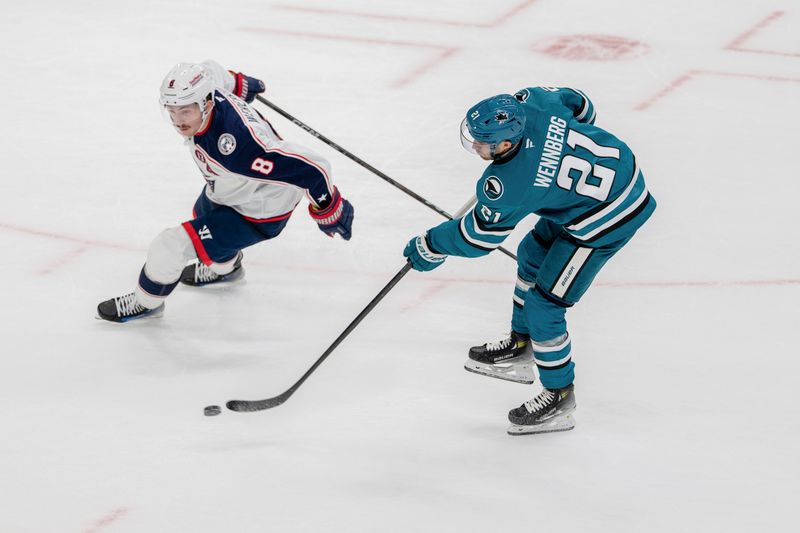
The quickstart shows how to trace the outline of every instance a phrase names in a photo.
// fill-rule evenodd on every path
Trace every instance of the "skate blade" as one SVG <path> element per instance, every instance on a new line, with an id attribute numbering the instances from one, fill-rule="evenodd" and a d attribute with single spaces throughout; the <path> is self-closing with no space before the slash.
<path id="1" fill-rule="evenodd" d="M 568 431 L 574 429 L 575 425 L 574 419 L 571 414 L 566 414 L 568 415 L 556 417 L 544 423 L 535 425 L 520 425 L 512 424 L 507 428 L 507 433 L 514 436 L 532 434 L 546 433 Z"/>
<path id="2" fill-rule="evenodd" d="M 506 363 L 491 365 L 477 362 L 469 358 L 463 368 L 472 373 L 512 382 L 524 384 L 531 384 L 535 382 L 535 373 L 532 362 L 528 362 L 520 364 L 514 364 Z"/>
<path id="3" fill-rule="evenodd" d="M 232 276 L 226 279 L 214 282 L 197 285 L 190 283 L 179 282 L 182 284 L 181 285 L 198 289 L 213 291 L 221 290 L 225 290 L 247 284 L 247 279 L 245 276 L 244 268 L 242 267 L 236 276 Z"/>
<path id="4" fill-rule="evenodd" d="M 107 320 L 101 317 L 97 314 L 93 315 L 95 319 L 103 322 L 115 324 L 122 324 L 130 322 L 140 322 L 152 319 L 161 318 L 163 317 L 164 310 L 162 306 L 162 308 L 155 312 L 138 318 L 125 320 L 121 321 L 117 321 Z"/>
<path id="5" fill-rule="evenodd" d="M 227 291 L 247 284 L 247 278 L 240 278 L 233 280 L 226 280 L 218 282 L 201 285 L 182 284 L 183 286 L 210 292 L 223 291 Z"/>

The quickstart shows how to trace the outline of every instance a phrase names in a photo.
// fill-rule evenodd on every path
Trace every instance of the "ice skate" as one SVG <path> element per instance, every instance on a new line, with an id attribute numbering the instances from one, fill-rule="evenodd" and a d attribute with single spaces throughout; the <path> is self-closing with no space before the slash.
<path id="1" fill-rule="evenodd" d="M 213 284 L 234 282 L 241 280 L 244 276 L 245 271 L 241 264 L 243 255 L 240 251 L 234 264 L 234 268 L 230 273 L 222 275 L 215 273 L 207 266 L 200 262 L 185 267 L 180 276 L 180 282 L 186 285 L 195 286 L 207 286 Z"/>
<path id="2" fill-rule="evenodd" d="M 130 293 L 125 295 L 101 302 L 98 306 L 97 310 L 98 314 L 97 318 L 114 322 L 125 322 L 138 319 L 147 318 L 154 318 L 161 317 L 165 306 L 163 303 L 155 309 L 149 309 L 139 304 L 136 300 L 135 293 Z"/>
<path id="3" fill-rule="evenodd" d="M 531 344 L 527 335 L 523 335 L 512 331 L 509 337 L 496 342 L 490 342 L 481 346 L 471 347 L 469 357 L 464 366 L 467 371 L 486 376 L 526 384 L 532 384 L 535 380 L 535 365 L 532 355 Z"/>
<path id="4" fill-rule="evenodd" d="M 510 411 L 508 417 L 511 424 L 506 432 L 511 435 L 517 435 L 566 431 L 573 429 L 575 425 L 572 415 L 576 407 L 574 392 L 574 384 L 560 389 L 543 389 L 539 395 L 520 406 Z"/>

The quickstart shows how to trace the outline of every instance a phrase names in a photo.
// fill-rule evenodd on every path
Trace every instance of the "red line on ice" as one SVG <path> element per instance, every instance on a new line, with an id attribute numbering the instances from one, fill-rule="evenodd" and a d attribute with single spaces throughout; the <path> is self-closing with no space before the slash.
<path id="1" fill-rule="evenodd" d="M 239 30 L 258 33 L 267 33 L 292 36 L 297 37 L 349 42 L 419 48 L 436 51 L 436 55 L 425 63 L 399 79 L 389 85 L 395 88 L 406 85 L 426 72 L 430 71 L 433 66 L 454 54 L 458 49 L 441 45 L 412 41 L 403 41 L 353 36 L 303 32 L 269 28 L 243 27 Z"/>
<path id="2" fill-rule="evenodd" d="M 759 53 L 763 54 L 784 56 L 793 57 L 800 57 L 800 53 L 784 52 L 774 50 L 770 50 L 750 48 L 746 48 L 742 47 L 743 43 L 751 38 L 764 28 L 783 16 L 786 13 L 782 11 L 777 11 L 772 13 L 745 32 L 737 37 L 723 49 L 741 52 Z"/>
<path id="3" fill-rule="evenodd" d="M 408 16 L 392 15 L 366 12 L 304 6 L 298 6 L 285 4 L 273 6 L 274 8 L 289 11 L 294 11 L 327 15 L 346 16 L 382 20 L 416 23 L 436 24 L 448 26 L 489 28 L 499 26 L 515 15 L 522 11 L 538 0 L 524 0 L 511 8 L 506 12 L 500 15 L 492 21 L 481 23 L 468 22 L 453 20 Z"/>
<path id="4" fill-rule="evenodd" d="M 103 241 L 86 239 L 40 230 L 30 229 L 3 223 L 0 223 L 0 229 L 2 229 L 25 234 L 72 242 L 88 246 L 110 248 L 132 251 L 141 251 L 141 248 L 115 243 Z"/>
<path id="5" fill-rule="evenodd" d="M 129 512 L 129 509 L 125 507 L 119 507 L 110 512 L 91 526 L 89 528 L 85 529 L 83 533 L 98 533 L 114 523 Z"/>
<path id="6" fill-rule="evenodd" d="M 628 282 L 598 282 L 595 286 L 622 287 L 690 287 L 703 286 L 707 287 L 730 286 L 767 286 L 800 285 L 800 279 L 700 281 L 668 281 L 664 282 L 654 281 Z M 84 246 L 71 252 L 74 255 L 85 252 L 87 247 L 95 247 L 119 249 L 129 251 L 143 252 L 144 248 L 140 248 L 101 241 L 83 239 L 45 231 L 27 229 L 0 223 L 0 228 L 35 236 L 83 244 Z M 484 279 L 480 278 L 466 279 L 448 278 L 435 275 L 428 275 L 418 279 L 437 284 L 446 283 L 500 284 L 512 286 L 514 282 L 513 276 L 506 279 Z M 269 261 L 252 260 L 248 263 L 253 265 L 307 272 L 347 274 L 351 275 L 352 271 L 312 266 L 302 267 L 295 265 L 286 266 Z M 384 272 L 361 273 L 362 275 L 383 279 L 388 275 Z"/>
<path id="7" fill-rule="evenodd" d="M 634 108 L 635 110 L 640 111 L 648 108 L 654 104 L 657 101 L 663 98 L 677 89 L 688 81 L 692 76 L 691 72 L 680 76 L 673 81 L 655 95 L 644 101 L 638 104 Z"/>
<path id="8" fill-rule="evenodd" d="M 449 48 L 444 50 L 429 61 L 421 65 L 405 76 L 395 81 L 391 85 L 392 87 L 397 88 L 407 85 L 423 75 L 430 70 L 437 64 L 445 60 L 456 53 L 460 49 L 453 48 Z"/>
<path id="9" fill-rule="evenodd" d="M 641 102 L 634 107 L 635 110 L 640 111 L 647 109 L 655 103 L 684 85 L 688 81 L 693 78 L 700 75 L 731 77 L 768 81 L 800 83 L 800 78 L 792 78 L 776 76 L 771 76 L 743 73 L 714 71 L 700 70 L 692 70 L 678 77 L 660 91 L 653 96 Z"/>
<path id="10" fill-rule="evenodd" d="M 88 247 L 86 246 L 79 246 L 63 255 L 59 258 L 52 261 L 36 273 L 40 275 L 45 275 L 50 273 L 63 266 L 74 259 L 75 259 L 87 251 Z"/>
<path id="11" fill-rule="evenodd" d="M 307 32 L 303 32 L 271 28 L 249 27 L 241 27 L 239 30 L 256 33 L 266 33 L 286 35 L 300 37 L 305 37 L 318 39 L 371 44 L 385 44 L 389 45 L 433 49 L 439 50 L 448 48 L 444 46 L 427 43 L 412 41 L 403 41 L 341 35 Z"/>

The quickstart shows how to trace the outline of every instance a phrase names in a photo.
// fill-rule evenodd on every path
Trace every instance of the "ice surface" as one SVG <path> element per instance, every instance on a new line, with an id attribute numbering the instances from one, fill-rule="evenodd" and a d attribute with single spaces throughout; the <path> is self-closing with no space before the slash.
<path id="1" fill-rule="evenodd" d="M 337 2 L 33 1 L 4 5 L 0 25 L 2 76 L 0 235 L 3 301 L 0 311 L 0 533 L 488 532 L 670 532 L 795 531 L 800 425 L 797 397 L 800 264 L 797 223 L 800 60 L 798 1 L 748 2 L 558 2 L 550 0 Z M 159 81 L 174 63 L 209 58 L 266 80 L 271 101 L 451 213 L 469 197 L 483 164 L 462 150 L 457 137 L 463 111 L 480 98 L 533 85 L 578 86 L 593 98 L 599 121 L 634 148 L 659 207 L 654 218 L 605 270 L 569 318 L 577 366 L 575 431 L 517 438 L 506 435 L 506 412 L 539 392 L 537 388 L 477 376 L 462 369 L 468 346 L 499 338 L 507 330 L 516 267 L 501 254 L 470 261 L 453 257 L 435 273 L 410 273 L 287 403 L 269 412 L 203 417 L 204 405 L 276 395 L 294 383 L 401 266 L 404 242 L 441 220 L 434 213 L 267 109 L 280 133 L 329 157 L 341 189 L 357 208 L 353 241 L 327 240 L 300 206 L 281 238 L 246 251 L 247 284 L 221 291 L 178 289 L 167 303 L 164 319 L 120 326 L 92 319 L 98 301 L 131 290 L 152 237 L 187 218 L 203 182 L 180 140 L 162 120 L 156 102 Z M 535 221 L 529 218 L 506 241 L 511 250 Z M 567 35 L 593 44 L 587 48 L 560 44 Z M 626 50 L 609 36 L 639 43 Z M 631 56 L 611 61 L 608 52 Z"/>

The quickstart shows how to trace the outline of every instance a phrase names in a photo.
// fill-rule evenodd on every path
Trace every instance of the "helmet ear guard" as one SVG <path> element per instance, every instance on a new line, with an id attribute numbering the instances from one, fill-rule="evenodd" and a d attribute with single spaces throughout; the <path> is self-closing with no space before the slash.
<path id="1" fill-rule="evenodd" d="M 481 101 L 470 108 L 461 124 L 461 141 L 463 146 L 472 153 L 476 153 L 475 142 L 489 145 L 490 154 L 493 158 L 498 145 L 504 141 L 508 141 L 515 146 L 523 137 L 526 119 L 525 111 L 520 102 L 510 95 L 506 94 L 500 94 Z"/>

